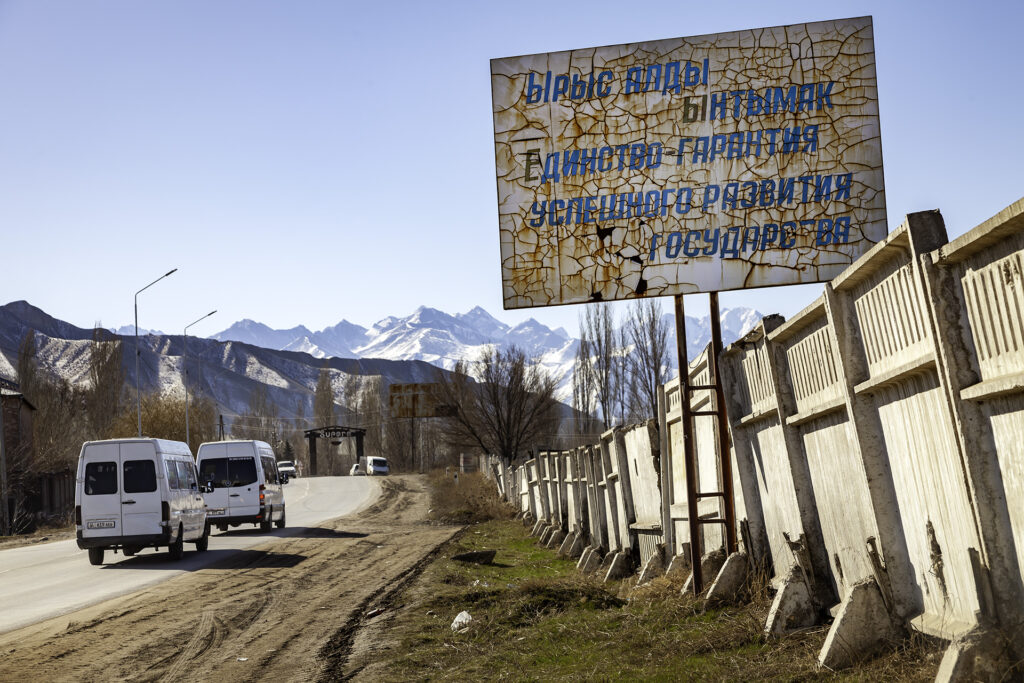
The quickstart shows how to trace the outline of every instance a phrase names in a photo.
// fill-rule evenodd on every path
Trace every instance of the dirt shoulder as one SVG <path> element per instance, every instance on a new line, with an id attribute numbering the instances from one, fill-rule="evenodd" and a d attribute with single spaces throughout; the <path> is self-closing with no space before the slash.
<path id="1" fill-rule="evenodd" d="M 361 513 L 323 524 L 298 535 L 237 553 L 223 562 L 168 581 L 150 589 L 96 605 L 76 613 L 0 635 L 0 680 L 13 680 L 29 673 L 40 680 L 258 680 L 309 681 L 323 678 L 347 659 L 353 638 L 372 603 L 394 593 L 425 565 L 433 552 L 461 527 L 427 523 L 428 495 L 422 477 L 383 477 L 381 499 Z"/>
<path id="2" fill-rule="evenodd" d="M 64 527 L 48 527 L 36 531 L 31 534 L 8 536 L 4 536 L 0 537 L 0 550 L 5 550 L 14 548 L 72 539 L 76 537 L 75 526 L 72 524 Z"/>

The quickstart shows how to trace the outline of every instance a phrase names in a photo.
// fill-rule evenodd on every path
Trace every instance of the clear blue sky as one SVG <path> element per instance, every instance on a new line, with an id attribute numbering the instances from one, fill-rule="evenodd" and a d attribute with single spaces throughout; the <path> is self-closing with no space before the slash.
<path id="1" fill-rule="evenodd" d="M 578 306 L 502 312 L 489 71 L 490 58 L 865 15 L 873 15 L 889 222 L 894 228 L 906 212 L 940 208 L 951 236 L 963 233 L 1024 194 L 1024 96 L 1019 86 L 1024 2 L 693 3 L 689 2 L 288 2 L 276 1 L 0 0 L 0 304 L 22 298 L 78 326 L 131 324 L 133 292 L 173 267 L 180 271 L 140 296 L 140 326 L 174 332 L 215 307 L 220 313 L 190 331 L 207 336 L 244 317 L 278 327 L 331 325 L 344 318 L 366 326 L 387 315 L 405 315 L 421 304 L 459 313 L 479 304 L 512 324 L 530 317 L 575 333 Z M 723 304 L 791 315 L 815 298 L 820 285 L 722 294 Z M 687 298 L 688 312 L 706 310 L 706 296 Z"/>

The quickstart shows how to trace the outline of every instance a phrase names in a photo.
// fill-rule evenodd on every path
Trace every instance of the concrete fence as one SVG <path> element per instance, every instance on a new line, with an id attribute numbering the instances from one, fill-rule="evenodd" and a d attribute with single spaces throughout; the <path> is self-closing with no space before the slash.
<path id="1" fill-rule="evenodd" d="M 768 315 L 752 332 L 726 349 L 722 356 L 738 536 L 751 564 L 772 574 L 778 591 L 766 629 L 775 633 L 835 617 L 819 662 L 830 667 L 845 665 L 912 628 L 953 641 L 940 674 L 951 679 L 980 675 L 968 664 L 1024 657 L 1024 203 L 1023 199 L 951 243 L 938 211 L 912 214 L 885 239 L 824 287 L 822 296 L 790 320 Z M 520 506 L 537 520 L 536 532 L 555 528 L 568 537 L 559 550 L 571 551 L 573 537 L 582 541 L 581 569 L 607 568 L 609 578 L 643 567 L 645 571 L 688 556 L 689 534 L 680 385 L 676 380 L 661 387 L 658 422 L 607 431 L 594 445 L 561 452 L 541 451 L 521 468 Z M 692 416 L 698 491 L 722 491 L 716 416 Z M 723 525 L 701 524 L 701 554 L 725 548 Z M 709 384 L 707 350 L 686 369 L 691 385 Z M 722 497 L 701 498 L 697 510 L 701 518 L 722 518 Z M 714 406 L 711 391 L 691 392 L 690 410 L 703 413 Z"/>

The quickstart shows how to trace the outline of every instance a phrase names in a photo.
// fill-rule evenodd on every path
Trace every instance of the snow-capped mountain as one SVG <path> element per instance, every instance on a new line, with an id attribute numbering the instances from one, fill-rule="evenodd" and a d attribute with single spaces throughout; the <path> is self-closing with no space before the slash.
<path id="1" fill-rule="evenodd" d="M 436 367 L 451 369 L 459 359 L 475 360 L 486 347 L 507 348 L 515 344 L 535 360 L 557 380 L 556 399 L 571 403 L 573 369 L 579 342 L 561 329 L 554 330 L 531 318 L 513 327 L 497 319 L 480 307 L 454 315 L 422 306 L 406 317 L 387 316 L 368 329 L 346 321 L 315 332 L 302 325 L 281 331 L 252 320 L 242 320 L 210 338 L 190 337 L 188 344 L 189 365 L 203 393 L 213 398 L 229 414 L 245 411 L 254 386 L 267 385 L 271 400 L 281 408 L 282 414 L 311 414 L 313 393 L 320 369 L 327 366 L 337 393 L 350 375 L 379 375 L 387 382 L 432 382 Z M 25 301 L 0 306 L 0 376 L 14 378 L 19 346 L 26 333 L 33 332 L 42 368 L 73 383 L 87 383 L 92 331 L 54 318 Z M 182 391 L 183 336 L 145 333 L 139 337 L 139 382 L 145 391 L 156 390 L 167 395 Z M 763 316 L 753 309 L 739 308 L 722 310 L 723 341 L 728 344 L 748 332 Z M 709 318 L 686 318 L 688 357 L 699 355 L 710 339 Z M 669 345 L 668 363 L 671 377 L 675 375 L 674 321 L 668 313 Z M 135 385 L 135 363 L 124 361 L 128 385 Z M 134 330 L 127 325 L 126 341 L 133 345 Z"/>
<path id="2" fill-rule="evenodd" d="M 135 325 L 124 325 L 118 328 L 107 328 L 116 335 L 125 336 L 134 336 L 135 332 Z M 140 327 L 139 332 L 140 335 L 164 335 L 165 333 L 159 330 L 151 329 Z"/>
<path id="3" fill-rule="evenodd" d="M 424 361 L 445 369 L 452 369 L 458 360 L 474 360 L 489 344 L 503 349 L 515 345 L 534 358 L 555 377 L 559 385 L 557 399 L 564 401 L 571 397 L 571 376 L 579 341 L 561 328 L 554 330 L 532 318 L 511 327 L 478 306 L 465 313 L 451 314 L 422 305 L 406 317 L 388 316 L 366 328 L 344 320 L 332 327 L 314 333 L 302 326 L 285 330 L 276 330 L 250 320 L 243 320 L 211 337 L 221 341 L 241 341 L 266 348 L 304 352 L 319 358 L 371 358 Z M 722 331 L 724 343 L 728 344 L 749 331 L 763 316 L 750 308 L 735 308 L 722 311 Z M 710 319 L 705 316 L 701 318 L 686 317 L 688 358 L 697 356 L 710 341 Z M 673 314 L 666 314 L 670 349 L 674 349 L 675 339 Z M 674 375 L 675 353 L 670 352 L 669 364 Z"/>
<path id="4" fill-rule="evenodd" d="M 384 383 L 430 382 L 436 379 L 437 368 L 419 360 L 354 359 L 350 358 L 315 358 L 308 354 L 234 340 L 220 341 L 189 336 L 187 365 L 196 392 L 212 398 L 228 419 L 247 410 L 254 388 L 265 385 L 270 400 L 284 418 L 312 415 L 314 392 L 321 369 L 328 369 L 336 397 L 341 397 L 343 387 L 351 376 L 379 376 Z M 22 341 L 29 333 L 33 336 L 40 370 L 76 385 L 88 385 L 93 330 L 80 328 L 52 317 L 24 300 L 0 306 L 0 377 L 16 381 L 18 356 Z M 138 383 L 144 393 L 155 391 L 163 395 L 183 395 L 184 341 L 181 335 L 146 334 L 139 337 Z M 127 345 L 121 358 L 127 386 L 133 388 L 136 383 L 136 365 L 134 361 L 134 333 L 122 336 Z M 276 334 L 271 329 L 247 320 L 247 325 L 237 324 L 236 328 L 250 333 L 250 339 L 258 338 L 261 333 Z M 277 334 L 277 341 L 287 342 L 286 335 Z M 347 407 L 343 405 L 338 408 L 343 413 Z"/>

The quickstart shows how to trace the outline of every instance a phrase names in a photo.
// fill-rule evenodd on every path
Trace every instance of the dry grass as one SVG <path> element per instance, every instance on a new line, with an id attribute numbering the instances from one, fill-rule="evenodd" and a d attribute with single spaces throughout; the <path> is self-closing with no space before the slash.
<path id="1" fill-rule="evenodd" d="M 492 520 L 511 519 L 515 514 L 515 510 L 498 497 L 494 482 L 478 473 L 447 474 L 442 470 L 435 470 L 429 474 L 429 483 L 431 491 L 431 506 L 430 517 L 435 521 L 457 524 L 467 524 Z"/>
<path id="2" fill-rule="evenodd" d="M 766 590 L 753 589 L 750 603 L 710 610 L 692 596 L 680 594 L 681 582 L 662 578 L 637 589 L 628 581 L 604 585 L 597 578 L 580 576 L 573 564 L 538 546 L 521 524 L 511 521 L 494 521 L 473 526 L 451 544 L 400 600 L 406 604 L 389 629 L 396 642 L 375 656 L 388 664 L 374 672 L 374 679 L 397 680 L 445 679 L 558 680 L 879 680 L 932 681 L 941 657 L 941 645 L 918 635 L 898 645 L 893 651 L 852 670 L 834 672 L 817 670 L 816 659 L 828 629 L 824 626 L 782 638 L 766 638 L 762 629 L 771 600 Z M 468 565 L 446 559 L 461 551 L 498 549 L 494 565 Z M 451 621 L 464 609 L 474 618 L 469 628 L 457 634 L 450 630 Z"/>

